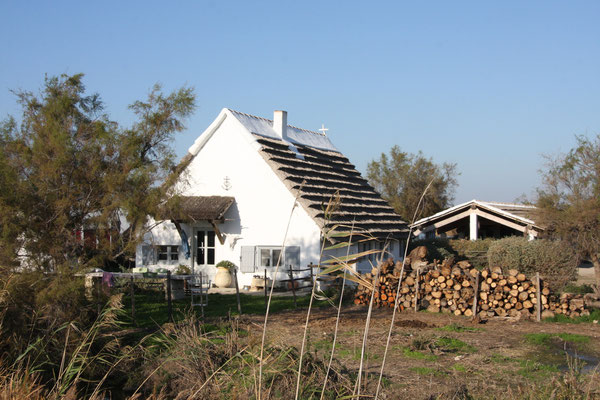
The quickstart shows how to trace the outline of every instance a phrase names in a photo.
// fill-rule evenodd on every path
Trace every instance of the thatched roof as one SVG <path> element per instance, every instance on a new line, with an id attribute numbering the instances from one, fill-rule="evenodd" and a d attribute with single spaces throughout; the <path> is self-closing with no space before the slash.
<path id="1" fill-rule="evenodd" d="M 356 231 L 363 231 L 379 239 L 392 238 L 397 239 L 407 237 L 408 231 L 407 225 L 401 218 L 359 173 L 346 157 L 336 151 L 324 150 L 299 144 L 292 146 L 283 141 L 254 134 L 254 137 L 261 146 L 259 152 L 292 193 L 298 197 L 298 201 L 314 220 L 321 226 L 326 223 L 351 225 L 354 220 Z M 325 208 L 335 194 L 339 194 L 339 204 L 326 222 Z"/>
<path id="2" fill-rule="evenodd" d="M 213 221 L 218 221 L 223 219 L 224 215 L 234 202 L 234 197 L 222 196 L 175 196 L 169 203 L 168 208 L 163 211 L 161 216 L 165 219 L 170 219 L 184 222 L 187 221 L 200 221 L 204 220 Z"/>

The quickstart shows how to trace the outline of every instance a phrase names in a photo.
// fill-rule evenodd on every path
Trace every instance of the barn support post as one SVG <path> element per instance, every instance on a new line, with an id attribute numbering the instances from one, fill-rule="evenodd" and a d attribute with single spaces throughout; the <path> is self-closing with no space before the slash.
<path id="1" fill-rule="evenodd" d="M 478 216 L 475 211 L 475 209 L 472 209 L 470 215 L 469 222 L 470 220 L 470 225 L 469 230 L 470 234 L 469 239 L 472 240 L 477 240 L 478 238 Z"/>

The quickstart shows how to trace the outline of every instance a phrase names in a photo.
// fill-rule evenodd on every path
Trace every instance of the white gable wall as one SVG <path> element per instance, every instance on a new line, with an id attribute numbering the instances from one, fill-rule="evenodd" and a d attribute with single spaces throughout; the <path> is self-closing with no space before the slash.
<path id="1" fill-rule="evenodd" d="M 194 158 L 186 169 L 177 188 L 179 194 L 187 196 L 231 196 L 235 198 L 235 203 L 225 215 L 225 222 L 218 227 L 226 238 L 224 245 L 220 245 L 217 239 L 215 261 L 230 260 L 238 266 L 240 262 L 241 246 L 281 246 L 295 198 L 257 151 L 259 145 L 254 140 L 251 134 L 226 110 L 227 116 Z M 301 246 L 301 265 L 318 264 L 320 229 L 312 219 L 298 204 L 293 211 L 285 246 Z M 154 237 L 176 238 L 175 244 L 181 242 L 172 223 L 163 224 L 172 233 L 158 232 Z M 239 274 L 240 285 L 249 285 L 253 274 Z M 193 231 L 189 226 L 184 226 L 190 238 L 190 246 L 194 248 Z M 182 255 L 179 262 L 189 264 L 191 260 L 185 260 Z M 256 274 L 263 274 L 263 269 L 257 268 Z M 197 227 L 203 226 L 209 228 L 208 224 L 198 223 Z M 206 272 L 211 276 L 215 273 L 214 269 Z M 226 177 L 230 187 L 227 191 Z"/>

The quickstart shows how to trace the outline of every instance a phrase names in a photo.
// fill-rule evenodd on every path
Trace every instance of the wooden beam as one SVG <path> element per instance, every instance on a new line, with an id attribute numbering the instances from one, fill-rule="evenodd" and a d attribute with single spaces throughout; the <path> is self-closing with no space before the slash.
<path id="1" fill-rule="evenodd" d="M 525 232 L 526 228 L 526 226 L 520 225 L 504 218 L 499 217 L 479 209 L 476 211 L 478 215 L 490 220 L 498 223 L 512 228 L 521 232 Z"/>
<path id="2" fill-rule="evenodd" d="M 443 226 L 447 225 L 461 219 L 468 217 L 472 212 L 473 211 L 469 209 L 452 217 L 444 219 L 438 222 L 433 224 L 433 225 L 436 229 Z"/>
<path id="3" fill-rule="evenodd" d="M 463 212 L 455 215 L 449 218 L 444 219 L 431 225 L 436 228 L 436 229 L 452 223 L 458 220 L 468 217 L 471 213 L 475 213 L 479 216 L 483 217 L 497 223 L 504 225 L 521 232 L 526 232 L 527 227 L 516 223 L 511 221 L 506 218 L 494 215 L 482 210 L 478 208 L 474 210 L 470 209 Z M 534 236 L 537 236 L 537 232 L 535 230 L 531 230 L 534 232 Z M 426 228 L 422 230 L 424 231 L 430 230 Z"/>
<path id="4" fill-rule="evenodd" d="M 209 221 L 213 228 L 217 237 L 218 238 L 221 245 L 224 245 L 225 239 L 225 238 L 220 231 L 215 220 L 211 220 Z"/>

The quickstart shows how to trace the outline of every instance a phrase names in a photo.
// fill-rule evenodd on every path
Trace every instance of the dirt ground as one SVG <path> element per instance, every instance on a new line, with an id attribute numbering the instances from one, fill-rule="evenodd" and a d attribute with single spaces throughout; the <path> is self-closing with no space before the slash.
<path id="1" fill-rule="evenodd" d="M 551 323 L 491 319 L 482 323 L 472 323 L 469 318 L 445 314 L 404 311 L 397 314 L 385 367 L 385 399 L 424 399 L 466 390 L 475 398 L 519 398 L 520 391 L 531 390 L 531 386 L 546 384 L 569 368 L 565 350 L 586 360 L 585 378 L 598 383 L 600 379 L 595 367 L 600 356 L 600 324 L 588 323 L 577 324 Z M 339 362 L 337 367 L 354 371 L 358 370 L 367 310 L 365 306 L 345 306 L 342 312 L 335 356 Z M 366 367 L 368 375 L 365 393 L 374 393 L 392 313 L 390 309 L 374 309 L 369 330 Z M 270 315 L 268 327 L 268 339 L 271 343 L 284 345 L 295 344 L 300 347 L 307 310 L 296 310 Z M 325 358 L 329 357 L 335 324 L 335 308 L 328 307 L 313 310 L 309 325 L 309 352 Z M 264 316 L 246 316 L 243 320 L 252 335 L 261 335 Z"/>

